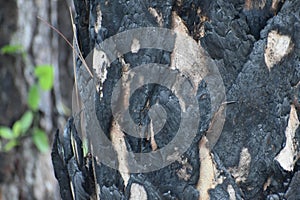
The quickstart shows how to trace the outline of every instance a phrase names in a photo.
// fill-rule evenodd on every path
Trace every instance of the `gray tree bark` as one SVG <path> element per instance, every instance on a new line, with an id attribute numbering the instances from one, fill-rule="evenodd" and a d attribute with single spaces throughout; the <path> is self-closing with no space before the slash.
<path id="1" fill-rule="evenodd" d="M 55 83 L 52 91 L 41 93 L 41 99 L 38 111 L 37 125 L 46 131 L 51 142 L 54 131 L 65 123 L 64 115 L 69 115 L 63 107 L 71 107 L 71 94 L 65 92 L 72 90 L 67 88 L 72 88 L 73 71 L 72 70 L 72 50 L 66 46 L 64 41 L 48 26 L 36 17 L 39 16 L 55 26 L 70 38 L 72 34 L 70 27 L 70 20 L 68 12 L 68 6 L 66 1 L 56 1 L 14 0 L 12 1 L 0 1 L 0 18 L 1 24 L 0 35 L 1 39 L 0 43 L 0 47 L 7 45 L 20 45 L 26 55 L 25 60 L 20 54 L 10 55 L 0 55 L 0 99 L 1 105 L 0 126 L 10 126 L 21 117 L 24 112 L 28 109 L 27 104 L 27 99 L 29 87 L 34 83 L 33 69 L 35 65 L 49 64 L 53 66 L 55 71 Z M 4 200 L 29 199 L 60 199 L 58 192 L 58 187 L 55 179 L 51 162 L 50 151 L 46 153 L 40 153 L 34 145 L 31 137 L 23 137 L 18 146 L 9 152 L 0 152 L 0 199 Z"/>

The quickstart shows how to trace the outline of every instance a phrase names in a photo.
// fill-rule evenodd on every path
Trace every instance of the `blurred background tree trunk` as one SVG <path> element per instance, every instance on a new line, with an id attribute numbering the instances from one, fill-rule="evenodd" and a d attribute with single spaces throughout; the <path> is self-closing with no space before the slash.
<path id="1" fill-rule="evenodd" d="M 65 116 L 70 115 L 72 87 L 73 83 L 72 49 L 48 26 L 36 17 L 39 16 L 59 29 L 70 40 L 72 33 L 69 14 L 69 6 L 72 6 L 72 2 L 66 0 L 50 1 L 26 0 L 16 0 L 8 1 L 0 0 L 0 48 L 6 45 L 20 45 L 26 56 L 22 57 L 21 53 L 3 54 L 0 55 L 0 125 L 11 127 L 15 121 L 19 119 L 28 108 L 27 101 L 28 91 L 31 85 L 36 81 L 34 77 L 34 67 L 38 65 L 48 64 L 54 67 L 55 80 L 52 91 L 41 92 L 40 101 L 38 112 L 34 119 L 37 126 L 46 131 L 49 138 L 50 144 L 53 139 L 53 133 L 65 123 Z M 20 140 L 20 145 L 7 152 L 0 152 L 0 199 L 5 200 L 28 199 L 60 199 L 58 192 L 57 182 L 54 177 L 53 168 L 51 162 L 50 149 L 45 153 L 39 152 L 33 143 L 32 137 L 26 136 Z"/>

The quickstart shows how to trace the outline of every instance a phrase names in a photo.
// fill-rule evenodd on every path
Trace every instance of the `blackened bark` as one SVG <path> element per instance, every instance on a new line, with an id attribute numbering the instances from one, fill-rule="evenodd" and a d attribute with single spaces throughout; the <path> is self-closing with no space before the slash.
<path id="1" fill-rule="evenodd" d="M 299 54 L 300 2 L 294 1 L 241 1 L 166 1 L 162 2 L 120 1 L 91 1 L 87 4 L 78 4 L 82 1 L 75 1 L 78 37 L 81 48 L 85 55 L 105 39 L 125 30 L 141 27 L 159 27 L 172 28 L 172 12 L 177 14 L 183 21 L 189 31 L 190 36 L 200 43 L 217 65 L 223 79 L 226 90 L 227 100 L 235 102 L 227 106 L 226 122 L 218 142 L 211 152 L 212 164 L 215 168 L 213 182 L 206 190 L 202 190 L 200 170 L 206 169 L 210 173 L 206 161 L 199 159 L 199 146 L 208 129 L 212 115 L 206 114 L 199 126 L 199 132 L 191 146 L 182 157 L 186 162 L 178 160 L 168 166 L 156 171 L 148 173 L 131 174 L 127 184 L 118 171 L 109 168 L 99 162 L 95 168 L 100 199 L 128 199 L 136 195 L 132 189 L 139 185 L 146 194 L 146 199 L 208 199 L 249 199 L 299 199 L 299 189 L 295 186 L 299 181 L 299 119 L 299 99 L 300 63 Z M 97 114 L 98 119 L 107 136 L 111 138 L 112 114 L 109 108 L 112 88 L 121 75 L 121 63 L 114 62 L 108 71 L 108 77 L 104 83 L 103 98 L 96 98 Z M 151 62 L 169 64 L 171 60 L 170 54 L 161 50 L 144 49 L 135 54 L 129 53 L 124 56 L 125 61 L 132 67 Z M 147 99 L 153 103 L 153 98 L 158 97 L 163 89 L 155 87 L 149 87 L 138 95 L 138 99 L 132 102 L 133 106 L 145 108 Z M 153 150 L 147 140 L 134 138 L 125 134 L 126 147 L 132 152 L 148 152 Z M 162 137 L 157 136 L 156 141 L 159 147 L 166 145 L 173 136 L 176 126 L 174 122 Z M 284 148 L 292 149 L 291 154 L 283 155 L 292 159 L 290 165 L 280 159 Z M 84 191 L 75 191 L 81 194 L 95 195 L 97 189 L 84 188 Z M 208 98 L 203 102 L 199 101 L 199 107 L 205 112 L 209 108 Z M 138 114 L 132 116 L 142 124 L 147 119 Z M 160 14 L 161 21 L 150 13 L 152 7 Z M 91 174 L 82 181 L 88 184 L 95 176 Z M 207 89 L 204 84 L 199 86 L 199 92 L 205 94 Z M 176 105 L 169 116 L 176 121 Z M 101 26 L 95 26 L 99 16 L 99 9 L 102 17 Z M 89 23 L 82 25 L 89 11 Z M 183 178 L 179 172 L 183 171 L 188 178 Z M 289 145 L 289 136 L 293 142 L 293 146 Z M 64 170 L 69 168 L 67 159 Z M 86 170 L 92 170 L 90 165 Z M 82 67 L 78 61 L 78 68 Z"/>

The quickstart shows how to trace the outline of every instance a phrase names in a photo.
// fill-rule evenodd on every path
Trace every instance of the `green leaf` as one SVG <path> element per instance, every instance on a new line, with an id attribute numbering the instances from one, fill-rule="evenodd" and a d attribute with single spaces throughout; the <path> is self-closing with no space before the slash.
<path id="1" fill-rule="evenodd" d="M 33 135 L 33 139 L 34 143 L 38 149 L 42 152 L 47 152 L 49 148 L 49 145 L 48 138 L 45 132 L 44 131 L 37 128 L 34 131 Z"/>
<path id="2" fill-rule="evenodd" d="M 53 86 L 54 76 L 54 70 L 52 66 L 50 65 L 38 65 L 40 66 L 36 66 L 35 70 L 35 74 L 39 81 L 39 84 L 42 89 L 46 91 L 50 90 Z"/>
<path id="3" fill-rule="evenodd" d="M 36 85 L 32 85 L 29 90 L 29 92 L 27 102 L 29 107 L 34 111 L 36 111 L 38 108 L 40 99 L 38 86 Z"/>
<path id="4" fill-rule="evenodd" d="M 12 129 L 14 138 L 16 138 L 20 136 L 22 129 L 22 125 L 20 120 L 17 120 L 13 125 Z"/>
<path id="5" fill-rule="evenodd" d="M 0 129 L 0 136 L 5 139 L 13 139 L 14 137 L 13 132 L 9 127 L 1 126 Z"/>
<path id="6" fill-rule="evenodd" d="M 32 111 L 28 110 L 30 111 L 26 111 L 23 115 L 20 120 L 21 124 L 21 133 L 23 133 L 27 132 L 31 125 L 33 121 L 33 115 Z"/>
<path id="7" fill-rule="evenodd" d="M 1 51 L 1 54 L 10 54 L 19 53 L 23 52 L 23 48 L 22 45 L 6 45 L 2 47 L 0 51 Z"/>
<path id="8" fill-rule="evenodd" d="M 13 148 L 18 145 L 18 144 L 17 140 L 13 139 L 14 140 L 10 140 L 4 147 L 4 151 L 7 152 L 11 150 Z"/>

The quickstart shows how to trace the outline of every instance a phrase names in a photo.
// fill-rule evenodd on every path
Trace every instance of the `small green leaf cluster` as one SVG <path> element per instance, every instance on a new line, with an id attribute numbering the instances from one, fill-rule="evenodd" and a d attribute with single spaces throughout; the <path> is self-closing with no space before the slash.
<path id="1" fill-rule="evenodd" d="M 36 83 L 31 86 L 29 90 L 27 102 L 29 109 L 23 114 L 21 118 L 13 123 L 12 127 L 0 126 L 0 151 L 9 151 L 20 144 L 21 140 L 26 137 L 31 136 L 35 145 L 41 152 L 45 152 L 49 149 L 49 145 L 48 138 L 44 130 L 40 129 L 34 119 L 37 118 L 38 109 L 40 101 L 40 91 L 47 91 L 51 90 L 53 86 L 54 76 L 54 71 L 52 65 L 39 65 L 34 68 L 34 74 L 36 78 Z M 22 54 L 23 58 L 26 56 L 21 45 L 6 45 L 0 49 L 0 54 Z M 1 143 L 1 141 L 5 143 L 3 146 Z"/>
<path id="2" fill-rule="evenodd" d="M 36 77 L 38 80 L 38 82 L 32 85 L 29 90 L 27 102 L 28 102 L 28 106 L 34 111 L 37 111 L 39 105 L 40 97 L 40 90 L 46 91 L 51 90 L 53 86 L 54 74 L 53 67 L 50 65 L 39 65 L 35 67 L 34 73 Z"/>
<path id="3" fill-rule="evenodd" d="M 3 46 L 0 50 L 0 52 L 3 56 L 5 54 L 9 55 L 16 54 L 21 54 L 23 59 L 26 57 L 26 53 L 23 49 L 23 46 L 21 45 L 7 45 Z"/>

